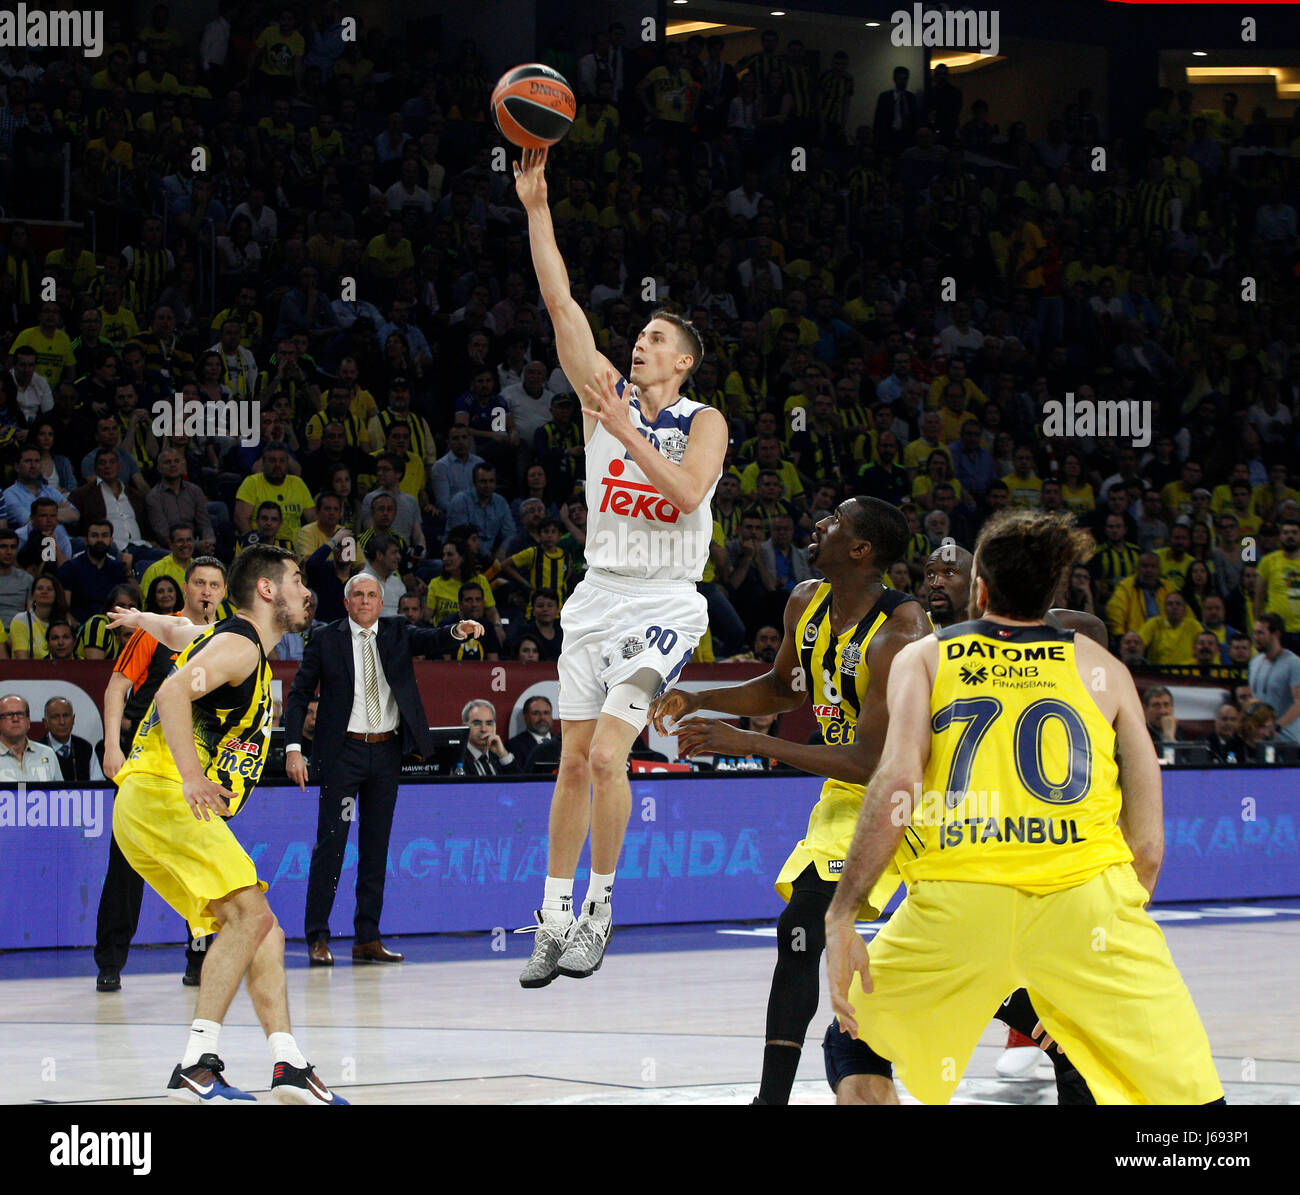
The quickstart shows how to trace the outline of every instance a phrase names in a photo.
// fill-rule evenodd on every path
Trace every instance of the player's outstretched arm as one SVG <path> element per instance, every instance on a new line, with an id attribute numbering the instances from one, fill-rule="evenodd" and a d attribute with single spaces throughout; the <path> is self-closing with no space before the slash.
<path id="1" fill-rule="evenodd" d="M 145 612 L 125 607 L 115 607 L 108 615 L 108 625 L 110 629 L 126 626 L 133 630 L 141 629 L 175 651 L 181 651 L 203 632 L 209 629 L 208 625 L 193 623 L 183 616 L 163 615 Z"/>
<path id="2" fill-rule="evenodd" d="M 584 312 L 572 297 L 569 277 L 556 240 L 548 201 L 545 177 L 546 149 L 523 151 L 521 162 L 514 165 L 516 192 L 528 216 L 530 249 L 542 299 L 555 331 L 556 347 L 561 369 L 579 394 L 583 384 L 613 366 L 598 350 L 592 330 Z M 590 415 L 584 414 L 584 439 L 589 440 L 597 425 Z"/>
<path id="3" fill-rule="evenodd" d="M 682 720 L 704 708 L 744 716 L 784 713 L 802 706 L 807 694 L 794 644 L 794 630 L 819 582 L 811 579 L 796 586 L 787 602 L 784 614 L 784 637 L 776 658 L 769 672 L 741 683 L 692 692 L 676 687 L 653 700 L 648 719 L 660 734 L 682 734 Z M 703 729 L 712 726 L 716 719 L 693 719 L 690 727 Z M 719 722 L 718 727 L 738 735 L 750 735 Z M 772 736 L 752 735 L 754 739 L 762 739 L 765 753 Z M 702 745 L 697 749 L 706 753 L 716 750 L 712 745 Z M 664 724 L 670 719 L 678 724 L 672 731 Z"/>
<path id="4" fill-rule="evenodd" d="M 169 676 L 160 687 L 155 698 L 158 717 L 165 739 L 182 779 L 184 795 L 198 819 L 210 820 L 210 811 L 223 816 L 227 811 L 226 798 L 236 795 L 205 776 L 196 748 L 191 705 L 194 701 L 223 685 L 241 683 L 258 665 L 259 653 L 252 641 L 240 635 L 219 634 L 197 654 Z"/>
<path id="5" fill-rule="evenodd" d="M 1107 653 L 1110 663 L 1106 671 L 1118 690 L 1119 703 L 1114 722 L 1122 802 L 1119 826 L 1134 857 L 1133 867 L 1144 888 L 1153 895 L 1163 858 L 1164 842 L 1162 780 L 1158 759 L 1146 725 L 1136 687 L 1127 669 Z"/>

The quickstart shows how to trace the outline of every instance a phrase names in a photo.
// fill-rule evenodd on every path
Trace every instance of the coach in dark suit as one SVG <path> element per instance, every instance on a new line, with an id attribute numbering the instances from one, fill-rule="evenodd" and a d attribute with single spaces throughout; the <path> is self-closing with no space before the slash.
<path id="1" fill-rule="evenodd" d="M 311 858 L 304 926 L 312 965 L 333 965 L 329 944 L 329 916 L 336 893 L 351 819 L 360 820 L 353 956 L 355 961 L 400 962 L 403 956 L 384 949 L 379 932 L 388 845 L 403 754 L 431 755 L 435 749 L 413 671 L 413 654 L 436 655 L 446 650 L 453 640 L 483 634 L 481 624 L 466 620 L 449 627 L 422 628 L 396 617 L 381 618 L 383 591 L 377 578 L 367 572 L 350 578 L 343 593 L 348 616 L 326 626 L 310 638 L 285 705 L 286 773 L 303 790 L 307 780 L 307 763 L 301 751 L 307 705 L 320 686 L 316 724 L 312 744 L 312 773 L 321 780 L 317 840 Z"/>
<path id="2" fill-rule="evenodd" d="M 894 88 L 879 94 L 873 120 L 874 144 L 880 150 L 897 152 L 911 146 L 920 115 L 920 106 L 917 96 L 908 90 L 910 71 L 904 67 L 896 67 L 893 73 Z"/>

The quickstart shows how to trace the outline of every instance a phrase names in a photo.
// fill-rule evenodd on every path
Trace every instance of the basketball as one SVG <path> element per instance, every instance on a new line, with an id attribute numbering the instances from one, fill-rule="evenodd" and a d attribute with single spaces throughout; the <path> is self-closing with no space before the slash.
<path id="1" fill-rule="evenodd" d="M 515 67 L 503 74 L 492 93 L 491 106 L 497 127 L 508 141 L 524 149 L 540 149 L 555 144 L 565 136 L 576 115 L 576 101 L 569 83 L 558 72 L 540 63 L 531 63 Z"/>

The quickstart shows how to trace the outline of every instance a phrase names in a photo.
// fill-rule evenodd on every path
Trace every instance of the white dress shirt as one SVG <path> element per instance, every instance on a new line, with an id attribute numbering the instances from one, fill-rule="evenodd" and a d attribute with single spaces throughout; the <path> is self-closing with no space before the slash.
<path id="1" fill-rule="evenodd" d="M 120 496 L 114 495 L 112 488 L 100 477 L 98 483 L 105 506 L 105 517 L 113 526 L 113 542 L 119 551 L 126 550 L 130 544 L 140 544 L 143 539 L 134 510 L 127 495 L 126 485 L 119 480 Z"/>
<path id="2" fill-rule="evenodd" d="M 349 617 L 348 626 L 351 637 L 355 674 L 354 698 L 347 726 L 347 732 L 364 733 L 381 733 L 396 730 L 399 724 L 399 715 L 396 700 L 386 680 L 378 650 L 378 624 L 369 629 L 375 634 L 371 642 L 374 648 L 381 714 L 379 725 L 370 726 L 366 707 L 364 642 L 361 635 L 362 627 Z"/>

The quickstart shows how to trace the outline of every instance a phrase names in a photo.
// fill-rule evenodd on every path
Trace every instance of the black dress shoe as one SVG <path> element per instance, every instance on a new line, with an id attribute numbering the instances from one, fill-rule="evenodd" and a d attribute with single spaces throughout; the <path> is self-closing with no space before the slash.
<path id="1" fill-rule="evenodd" d="M 202 963 L 200 962 L 188 961 L 186 969 L 182 979 L 183 985 L 187 987 L 200 987 Z"/>
<path id="2" fill-rule="evenodd" d="M 100 969 L 97 979 L 96 986 L 98 992 L 115 992 L 121 990 L 120 971 L 108 968 Z"/>

